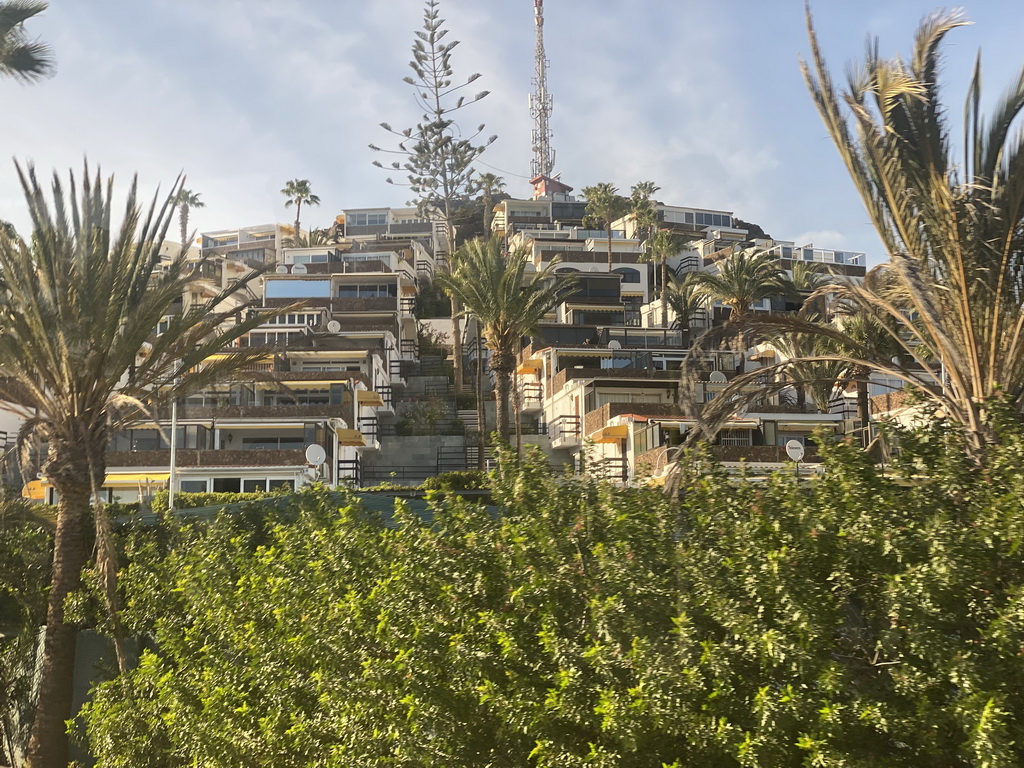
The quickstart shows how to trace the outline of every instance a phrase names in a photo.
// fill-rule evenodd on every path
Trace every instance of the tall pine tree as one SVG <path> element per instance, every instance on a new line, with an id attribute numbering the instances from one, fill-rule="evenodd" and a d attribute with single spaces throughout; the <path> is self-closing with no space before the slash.
<path id="1" fill-rule="evenodd" d="M 456 233 L 453 220 L 458 201 L 467 199 L 479 190 L 473 163 L 496 137 L 482 138 L 484 125 L 480 124 L 473 134 L 465 134 L 452 116 L 459 110 L 484 98 L 489 91 L 481 91 L 471 96 L 462 95 L 461 91 L 482 76 L 476 72 L 459 84 L 453 85 L 455 77 L 450 54 L 460 41 L 443 42 L 448 32 L 444 27 L 445 20 L 439 17 L 438 0 L 426 0 L 423 29 L 415 32 L 410 66 L 415 75 L 403 79 L 413 87 L 417 105 L 422 111 L 420 122 L 413 127 L 398 131 L 386 122 L 380 125 L 399 139 L 396 148 L 387 150 L 371 144 L 371 150 L 402 155 L 405 159 L 392 161 L 388 167 L 406 173 L 404 182 L 388 178 L 388 183 L 408 185 L 414 196 L 410 204 L 415 204 L 421 216 L 444 223 L 446 256 L 450 256 L 456 252 Z M 463 383 L 461 323 L 457 315 L 459 307 L 452 305 L 454 370 L 456 389 L 461 391 Z M 374 161 L 378 167 L 386 167 L 379 161 Z"/>

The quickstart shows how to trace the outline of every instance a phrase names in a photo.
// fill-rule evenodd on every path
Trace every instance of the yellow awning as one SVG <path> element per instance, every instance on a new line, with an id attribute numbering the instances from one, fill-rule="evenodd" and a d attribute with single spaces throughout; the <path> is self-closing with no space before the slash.
<path id="1" fill-rule="evenodd" d="M 351 380 L 348 377 L 344 378 L 340 378 L 333 379 L 311 380 L 286 380 L 278 382 L 267 382 L 270 383 L 279 383 L 280 385 L 290 389 L 300 389 L 316 387 L 321 388 L 328 387 L 333 384 L 346 384 Z"/>
<path id="2" fill-rule="evenodd" d="M 526 374 L 535 373 L 543 368 L 543 363 L 542 359 L 532 358 L 534 359 L 528 359 L 521 363 L 517 369 L 517 373 L 522 374 Z"/>
<path id="3" fill-rule="evenodd" d="M 831 420 L 818 420 L 814 421 L 790 422 L 781 422 L 777 424 L 778 429 L 786 431 L 812 431 L 823 426 L 834 429 L 838 426 L 838 422 Z"/>
<path id="4" fill-rule="evenodd" d="M 382 397 L 378 392 L 371 390 L 357 390 L 357 402 L 361 405 L 380 407 L 384 405 L 384 401 Z"/>
<path id="5" fill-rule="evenodd" d="M 238 353 L 216 353 L 204 358 L 203 362 L 213 362 L 238 357 Z M 256 362 L 262 360 L 270 360 L 274 356 L 270 354 L 266 354 L 250 362 Z"/>
<path id="6" fill-rule="evenodd" d="M 102 487 L 107 488 L 134 488 L 140 485 L 165 485 L 169 480 L 169 472 L 161 471 L 153 471 L 151 472 L 131 472 L 121 473 L 115 472 L 107 474 Z M 22 494 L 25 498 L 44 500 L 46 489 L 53 486 L 46 477 L 39 480 L 32 481 L 24 486 Z"/>
<path id="7" fill-rule="evenodd" d="M 170 477 L 169 472 L 147 472 L 145 473 L 109 473 L 104 482 L 104 487 L 134 487 L 140 484 L 145 485 L 157 485 L 167 483 Z"/>
<path id="8" fill-rule="evenodd" d="M 360 430 L 354 429 L 339 428 L 335 430 L 340 445 L 362 447 L 366 445 L 364 437 Z"/>
<path id="9" fill-rule="evenodd" d="M 44 501 L 46 497 L 46 492 L 44 484 L 42 480 L 34 480 L 25 484 L 22 490 L 22 497 L 28 499 L 38 501 Z"/>
<path id="10" fill-rule="evenodd" d="M 602 428 L 595 433 L 591 439 L 594 443 L 613 443 L 627 438 L 629 429 L 628 425 L 624 425 L 607 426 Z"/>

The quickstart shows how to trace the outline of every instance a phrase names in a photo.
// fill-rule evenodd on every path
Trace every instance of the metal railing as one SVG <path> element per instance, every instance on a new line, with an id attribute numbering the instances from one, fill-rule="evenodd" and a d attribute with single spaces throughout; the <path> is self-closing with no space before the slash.
<path id="1" fill-rule="evenodd" d="M 581 431 L 581 417 L 573 415 L 562 415 L 554 419 L 548 426 L 548 436 L 553 440 L 572 437 L 579 438 Z"/>
<path id="2" fill-rule="evenodd" d="M 362 470 L 360 458 L 352 459 L 344 459 L 338 461 L 338 477 L 339 481 L 350 480 L 356 485 L 361 485 L 362 481 Z"/>
<path id="3" fill-rule="evenodd" d="M 375 442 L 379 440 L 380 431 L 379 430 L 379 422 L 377 417 L 364 417 L 359 420 L 359 429 L 364 438 L 367 442 L 373 441 Z"/>
<path id="4" fill-rule="evenodd" d="M 361 482 L 367 484 L 386 482 L 417 484 L 437 474 L 435 465 L 392 465 L 390 466 L 364 466 L 361 470 Z"/>

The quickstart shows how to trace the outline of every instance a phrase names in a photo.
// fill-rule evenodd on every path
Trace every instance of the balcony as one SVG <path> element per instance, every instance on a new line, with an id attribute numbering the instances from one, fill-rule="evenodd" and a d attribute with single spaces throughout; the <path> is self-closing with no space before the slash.
<path id="1" fill-rule="evenodd" d="M 180 449 L 176 452 L 176 464 L 178 468 L 193 467 L 273 467 L 282 466 L 299 468 L 306 465 L 305 452 L 301 449 L 232 449 L 210 450 Z M 111 451 L 106 454 L 107 467 L 168 467 L 170 462 L 170 450 L 142 450 L 140 451 Z"/>
<path id="2" fill-rule="evenodd" d="M 521 395 L 522 401 L 521 408 L 524 413 L 530 413 L 542 410 L 543 406 L 543 392 L 542 385 L 538 383 L 526 383 L 521 386 Z"/>
<path id="3" fill-rule="evenodd" d="M 782 464 L 791 462 L 784 446 L 763 445 L 759 446 L 743 445 L 713 445 L 708 447 L 712 455 L 721 462 L 777 463 Z M 820 463 L 821 459 L 815 446 L 806 446 L 804 458 L 801 463 Z"/>
<path id="4" fill-rule="evenodd" d="M 614 402 L 605 404 L 586 413 L 584 419 L 585 432 L 589 435 L 606 425 L 612 418 L 626 414 L 642 416 L 652 419 L 659 420 L 663 419 L 667 420 L 683 418 L 683 413 L 678 406 L 672 403 L 644 403 Z"/>
<path id="5" fill-rule="evenodd" d="M 398 299 L 394 297 L 337 297 L 332 300 L 332 307 L 335 312 L 348 312 L 352 313 L 367 312 L 395 312 L 399 309 Z"/>
<path id="6" fill-rule="evenodd" d="M 548 435 L 551 440 L 552 449 L 561 449 L 578 447 L 581 443 L 581 420 L 579 416 L 571 415 L 562 415 L 554 419 L 548 426 Z"/>
<path id="7" fill-rule="evenodd" d="M 575 379 L 631 379 L 648 381 L 657 380 L 677 383 L 680 377 L 679 371 L 665 371 L 639 367 L 617 368 L 603 368 L 576 367 L 559 370 L 552 379 L 551 392 L 557 392 L 569 381 Z"/>
<path id="8" fill-rule="evenodd" d="M 188 420 L 224 422 L 232 420 L 277 419 L 322 420 L 329 418 L 345 418 L 345 413 L 350 413 L 349 406 L 321 404 L 290 404 L 286 405 L 266 405 L 180 406 L 178 410 L 178 420 Z M 160 421 L 168 421 L 171 417 L 170 408 L 162 408 L 157 415 Z"/>

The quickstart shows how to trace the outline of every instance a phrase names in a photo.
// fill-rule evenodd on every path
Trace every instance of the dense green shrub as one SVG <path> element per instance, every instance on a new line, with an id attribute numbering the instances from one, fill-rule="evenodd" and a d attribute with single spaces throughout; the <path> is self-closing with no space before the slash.
<path id="1" fill-rule="evenodd" d="M 489 486 L 487 473 L 479 470 L 462 470 L 445 472 L 426 479 L 420 487 L 424 490 L 445 490 L 452 491 L 485 489 Z"/>
<path id="2" fill-rule="evenodd" d="M 55 511 L 52 507 L 14 500 L 0 502 L 0 764 L 12 766 L 26 745 L 32 708 L 31 685 L 35 665 L 36 637 L 39 627 L 45 622 L 47 586 L 50 582 L 53 537 L 51 525 Z"/>
<path id="3" fill-rule="evenodd" d="M 277 490 L 269 492 L 250 492 L 246 493 L 216 492 L 175 492 L 175 509 L 190 509 L 206 507 L 212 507 L 244 502 L 258 501 L 270 497 L 277 497 L 283 494 L 293 493 L 293 489 L 289 487 L 283 487 Z M 168 493 L 165 489 L 155 494 L 152 504 L 152 510 L 156 513 L 163 513 L 168 511 Z"/>
<path id="4" fill-rule="evenodd" d="M 824 474 L 797 486 L 791 473 L 758 484 L 729 478 L 709 464 L 682 477 L 679 498 L 551 475 L 538 459 L 519 467 L 506 455 L 492 479 L 492 497 L 501 515 L 456 497 L 435 501 L 432 520 L 397 509 L 392 520 L 312 491 L 297 495 L 286 519 L 271 510 L 262 529 L 226 515 L 207 527 L 193 525 L 136 541 L 123 582 L 130 626 L 156 639 L 130 676 L 101 686 L 85 717 L 100 766 L 629 766 L 1016 766 L 1024 761 L 1024 443 L 1010 433 L 978 472 L 962 462 L 954 437 L 935 429 L 903 440 L 906 454 L 890 479 L 848 445 L 823 446 Z"/>

